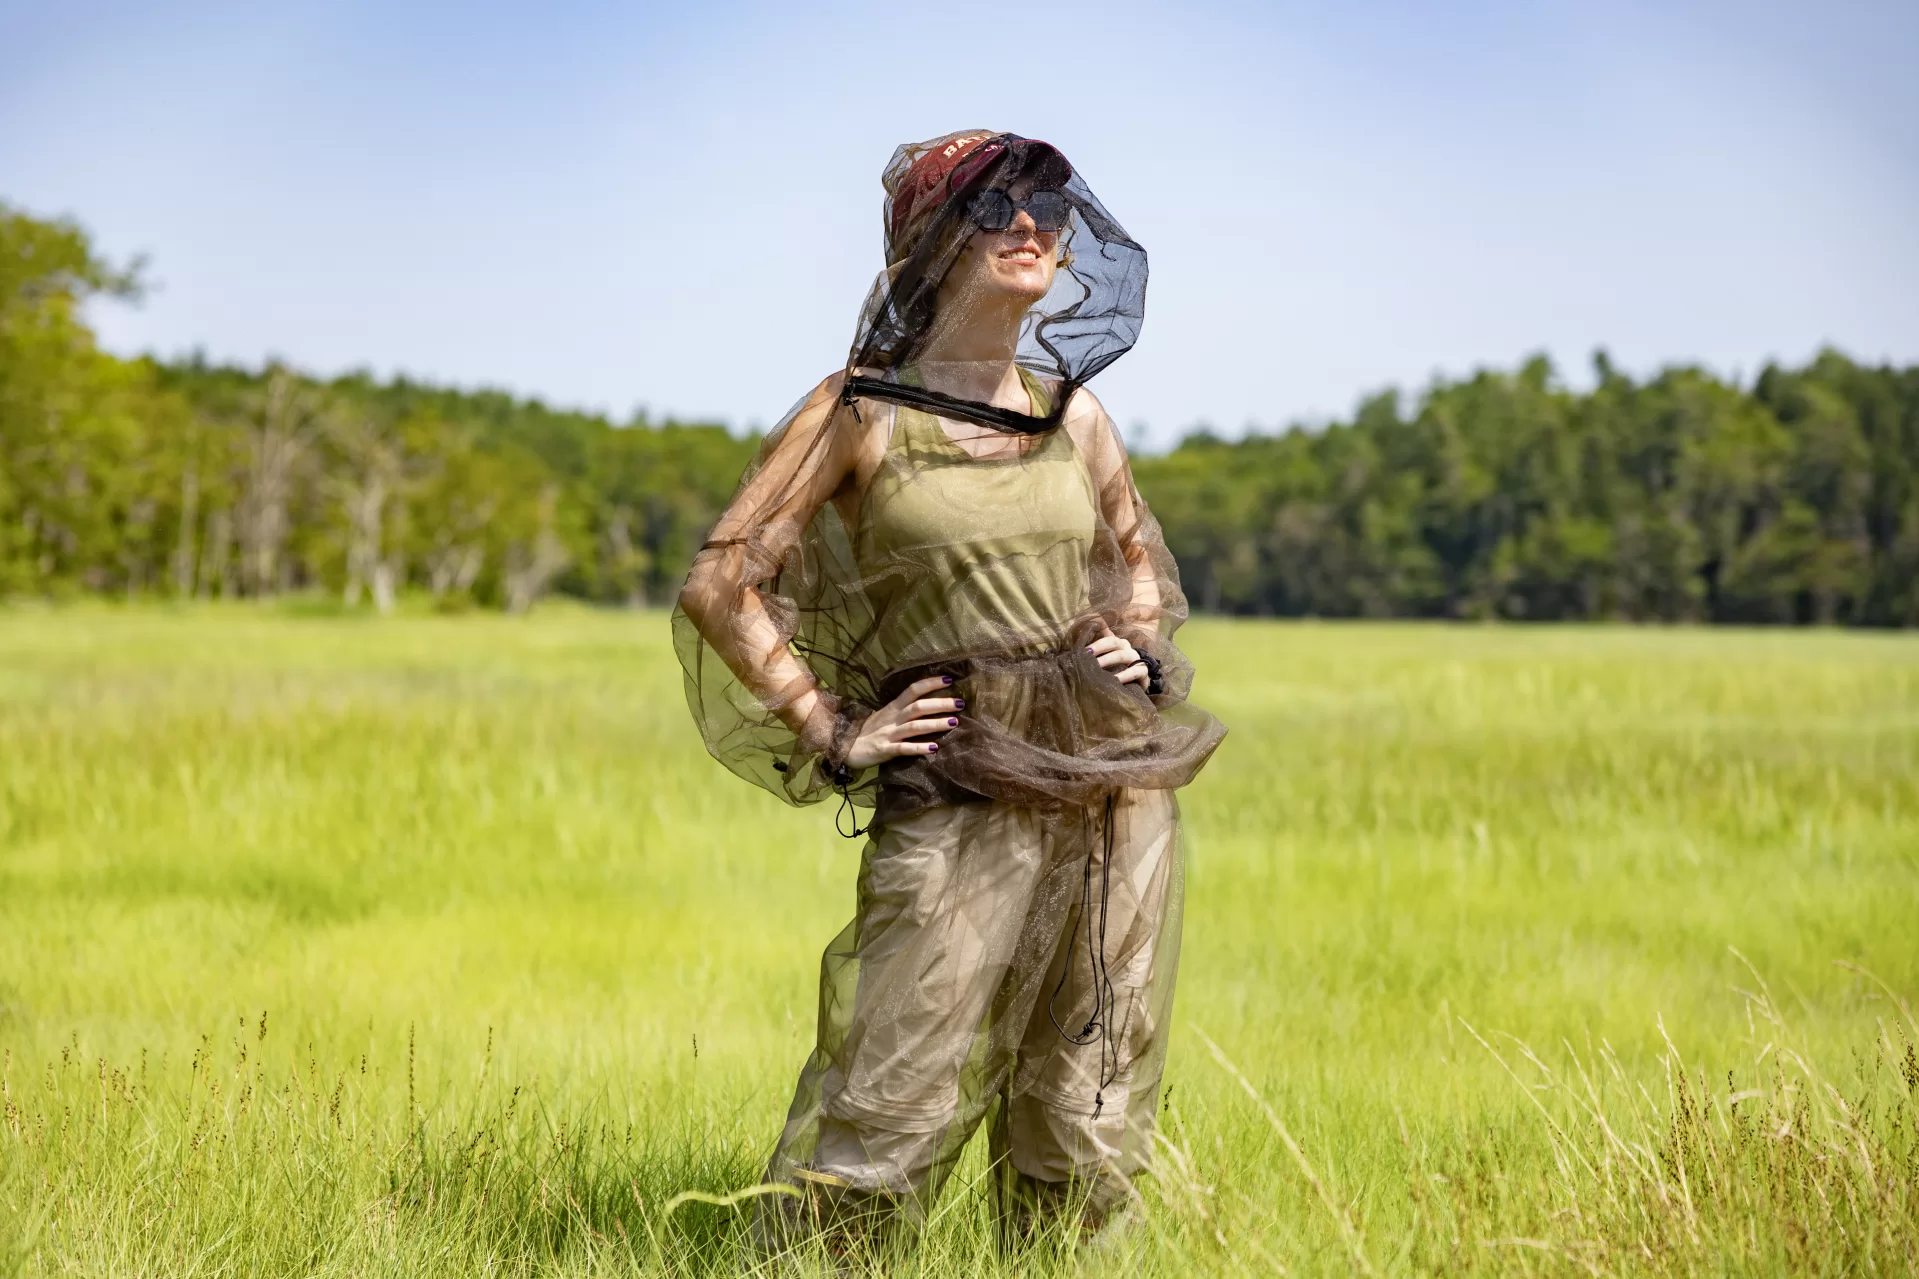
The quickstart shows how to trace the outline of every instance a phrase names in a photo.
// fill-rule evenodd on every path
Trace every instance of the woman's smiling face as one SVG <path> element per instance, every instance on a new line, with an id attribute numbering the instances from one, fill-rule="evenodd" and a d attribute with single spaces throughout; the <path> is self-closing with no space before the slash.
<path id="1" fill-rule="evenodd" d="M 1030 213 L 1020 207 L 1005 231 L 976 230 L 940 289 L 943 296 L 949 296 L 949 288 L 958 295 L 980 300 L 990 297 L 1022 300 L 1029 305 L 1046 296 L 1057 270 L 1060 232 L 1038 230 Z M 1015 182 L 1007 192 L 1016 201 L 1024 201 L 1032 192 L 1029 184 Z"/>
<path id="2" fill-rule="evenodd" d="M 967 250 L 967 257 L 978 259 L 974 268 L 978 286 L 995 293 L 1023 297 L 1029 302 L 1037 302 L 1050 289 L 1057 266 L 1059 232 L 1037 232 L 1033 219 L 1025 210 L 1019 210 L 1007 230 L 999 232 L 981 231 L 975 234 Z"/>

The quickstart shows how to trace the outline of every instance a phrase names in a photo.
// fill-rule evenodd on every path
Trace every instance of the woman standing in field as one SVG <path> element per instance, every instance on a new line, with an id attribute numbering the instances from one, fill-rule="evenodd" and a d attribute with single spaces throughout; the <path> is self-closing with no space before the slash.
<path id="1" fill-rule="evenodd" d="M 997 1199 L 1007 1238 L 1024 1238 L 1060 1219 L 1090 1234 L 1125 1206 L 1149 1153 L 1177 959 L 1182 880 L 1174 789 L 1192 780 L 1225 733 L 1220 723 L 1185 700 L 1192 669 L 1171 641 L 1186 612 L 1173 561 L 1135 486 L 1114 425 L 1084 382 L 1132 346 L 1142 321 L 1147 259 L 1051 145 L 977 130 L 899 148 L 884 174 L 887 265 L 868 298 L 847 369 L 824 380 L 773 432 L 695 561 L 673 622 L 690 704 L 711 752 L 735 772 L 798 804 L 839 793 L 843 823 L 871 807 L 854 918 L 823 956 L 818 1033 L 767 1176 L 802 1193 L 763 1200 L 762 1243 L 818 1232 L 838 1241 L 924 1218 L 969 1137 L 988 1119 Z"/>

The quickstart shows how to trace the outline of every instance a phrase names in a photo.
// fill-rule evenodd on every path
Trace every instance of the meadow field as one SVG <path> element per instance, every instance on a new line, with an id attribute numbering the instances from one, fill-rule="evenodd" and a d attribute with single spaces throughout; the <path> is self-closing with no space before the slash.
<path id="1" fill-rule="evenodd" d="M 529 618 L 308 616 L 237 606 L 125 610 L 96 605 L 0 612 L 0 1275 L 738 1274 L 738 1227 L 765 1158 L 811 1036 L 818 953 L 850 915 L 858 846 L 834 834 L 831 809 L 790 810 L 728 775 L 702 752 L 685 710 L 663 614 L 548 609 Z M 993 1251 L 978 1151 L 899 1274 L 1909 1274 L 1919 1269 L 1919 638 L 1810 631 L 1297 624 L 1203 619 L 1183 635 L 1201 673 L 1194 697 L 1232 725 L 1226 745 L 1185 799 L 1190 855 L 1185 939 L 1159 1159 L 1133 1230 L 1092 1252 L 1045 1248 L 1008 1260 Z"/>

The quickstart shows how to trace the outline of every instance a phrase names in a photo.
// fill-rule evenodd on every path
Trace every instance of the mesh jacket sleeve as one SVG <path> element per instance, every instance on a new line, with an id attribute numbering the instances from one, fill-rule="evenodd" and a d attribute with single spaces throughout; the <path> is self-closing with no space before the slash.
<path id="1" fill-rule="evenodd" d="M 837 374 L 820 385 L 769 437 L 694 561 L 674 616 L 675 641 L 686 677 L 688 699 L 710 752 L 735 772 L 792 802 L 807 802 L 824 795 L 832 764 L 842 758 L 867 710 L 843 701 L 794 650 L 792 642 L 800 624 L 799 607 L 777 586 L 805 532 L 850 474 L 854 445 L 851 431 L 842 427 Z"/>
<path id="2" fill-rule="evenodd" d="M 1134 482 L 1125 447 L 1112 420 L 1093 394 L 1082 387 L 1069 410 L 1066 423 L 1087 465 L 1097 490 L 1102 520 L 1111 530 L 1124 564 L 1127 588 L 1102 610 L 1111 629 L 1160 664 L 1163 696 L 1183 701 L 1191 687 L 1192 666 L 1173 641 L 1173 635 L 1188 617 L 1188 603 L 1180 586 L 1178 569 L 1158 523 Z"/>

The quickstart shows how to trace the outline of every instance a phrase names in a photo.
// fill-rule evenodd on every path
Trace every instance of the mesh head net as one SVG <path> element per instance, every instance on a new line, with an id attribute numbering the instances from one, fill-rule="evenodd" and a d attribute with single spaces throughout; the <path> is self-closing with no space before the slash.
<path id="1" fill-rule="evenodd" d="M 1173 641 L 1187 611 L 1174 562 L 1134 481 L 1114 424 L 1085 382 L 1134 342 L 1141 322 L 1147 261 L 1053 146 L 983 129 L 900 148 L 885 172 L 888 266 L 867 300 L 848 367 L 827 377 L 772 431 L 695 561 L 673 622 L 689 702 L 709 750 L 730 769 L 795 804 L 839 794 L 858 820 L 872 808 L 856 918 L 824 957 L 818 1037 L 768 1176 L 829 1197 L 808 1212 L 923 1210 L 991 1105 L 1008 1163 L 1036 1185 L 1099 1184 L 1118 1197 L 1148 1149 L 1177 952 L 1181 864 L 1173 790 L 1193 779 L 1225 729 L 1187 699 L 1193 670 Z M 940 749 L 852 770 L 847 755 L 871 712 L 934 676 L 942 683 Z M 1122 681 L 1087 649 L 1111 635 L 1125 640 L 1157 669 L 1151 684 Z"/>
<path id="2" fill-rule="evenodd" d="M 886 265 L 869 294 L 848 362 L 845 394 L 903 402 L 1004 430 L 1037 431 L 1058 425 L 1076 390 L 1135 344 L 1143 323 L 1147 253 L 1110 216 L 1058 148 L 1013 134 L 976 129 L 898 148 L 884 173 Z M 1025 405 L 997 403 L 981 390 L 1004 365 L 1002 353 L 957 340 L 983 313 L 1012 305 L 1022 309 L 1013 357 L 1018 366 L 1059 389 L 1048 415 L 1035 415 Z M 902 386 L 901 372 L 917 364 L 923 376 Z"/>

